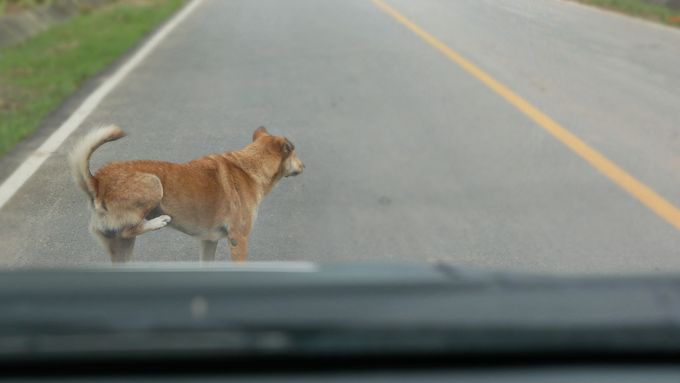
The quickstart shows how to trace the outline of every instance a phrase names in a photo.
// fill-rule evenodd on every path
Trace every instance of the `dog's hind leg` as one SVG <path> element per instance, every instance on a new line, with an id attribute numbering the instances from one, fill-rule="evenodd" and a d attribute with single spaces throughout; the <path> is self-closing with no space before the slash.
<path id="1" fill-rule="evenodd" d="M 110 256 L 113 264 L 126 263 L 130 261 L 134 247 L 135 241 L 135 237 L 129 238 L 122 238 L 116 236 L 109 238 L 102 233 L 98 231 L 96 233 Z"/>
<path id="2" fill-rule="evenodd" d="M 98 230 L 93 230 L 102 243 L 109 254 L 113 264 L 122 263 L 126 263 L 130 261 L 134 247 L 136 236 L 153 230 L 157 230 L 166 226 L 171 219 L 168 215 L 164 215 L 146 222 L 139 225 L 127 228 L 118 233 L 114 232 L 109 232 L 103 233 Z"/>
<path id="3" fill-rule="evenodd" d="M 133 227 L 129 227 L 123 230 L 120 236 L 125 239 L 132 238 L 150 231 L 158 230 L 164 227 L 171 221 L 171 217 L 167 215 L 162 215 Z"/>
<path id="4" fill-rule="evenodd" d="M 200 246 L 200 261 L 203 262 L 210 261 L 214 261 L 217 247 L 218 243 L 217 241 L 202 240 Z"/>

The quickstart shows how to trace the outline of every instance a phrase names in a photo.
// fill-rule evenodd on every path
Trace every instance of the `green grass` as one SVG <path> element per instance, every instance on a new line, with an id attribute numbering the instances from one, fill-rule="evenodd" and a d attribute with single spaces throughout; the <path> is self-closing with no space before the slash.
<path id="1" fill-rule="evenodd" d="M 649 20 L 680 27 L 680 20 L 676 19 L 680 17 L 680 11 L 672 9 L 662 6 L 649 4 L 634 0 L 574 0 L 581 3 L 588 4 L 620 12 Z"/>
<path id="2" fill-rule="evenodd" d="M 176 11 L 183 4 L 183 0 L 155 0 L 143 2 L 120 2 L 89 14 L 79 16 L 55 27 L 17 46 L 5 48 L 0 51 L 0 156 L 10 150 L 17 142 L 30 136 L 40 122 L 68 96 L 74 92 L 89 78 L 102 70 L 128 50 L 148 32 Z"/>

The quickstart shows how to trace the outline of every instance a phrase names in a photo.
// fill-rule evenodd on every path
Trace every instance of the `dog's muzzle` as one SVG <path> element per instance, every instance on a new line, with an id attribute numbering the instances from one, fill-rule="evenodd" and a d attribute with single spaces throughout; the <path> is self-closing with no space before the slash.
<path id="1" fill-rule="evenodd" d="M 286 177 L 295 176 L 296 176 L 303 172 L 305 165 L 301 162 L 300 161 L 301 168 L 298 172 L 297 170 L 287 175 Z"/>

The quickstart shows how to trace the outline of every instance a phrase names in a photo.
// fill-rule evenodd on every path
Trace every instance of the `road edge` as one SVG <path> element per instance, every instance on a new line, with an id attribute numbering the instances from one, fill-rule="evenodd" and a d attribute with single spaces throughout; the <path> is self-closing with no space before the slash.
<path id="1" fill-rule="evenodd" d="M 32 135 L 18 144 L 0 159 L 0 210 L 53 153 L 81 124 L 107 95 L 133 70 L 179 25 L 201 4 L 204 0 L 190 0 L 171 17 L 160 24 L 138 42 L 126 53 L 88 81 L 72 95 L 68 97 L 40 123 Z"/>
<path id="2" fill-rule="evenodd" d="M 554 0 L 560 2 L 587 9 L 596 12 L 616 17 L 622 19 L 646 25 L 655 28 L 680 34 L 680 28 L 671 26 L 663 23 L 648 20 L 621 12 L 596 6 L 597 5 L 586 4 L 573 0 Z"/>

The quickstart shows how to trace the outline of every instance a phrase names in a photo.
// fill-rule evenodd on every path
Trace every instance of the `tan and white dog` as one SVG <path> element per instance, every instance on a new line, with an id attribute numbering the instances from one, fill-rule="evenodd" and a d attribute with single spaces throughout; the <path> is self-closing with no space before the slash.
<path id="1" fill-rule="evenodd" d="M 260 203 L 272 190 L 281 178 L 300 174 L 305 167 L 297 157 L 293 144 L 285 138 L 270 136 L 263 126 L 253 133 L 253 143 L 238 151 L 213 154 L 182 164 L 154 161 L 111 162 L 105 165 L 92 176 L 89 170 L 89 163 L 92 153 L 103 144 L 124 137 L 124 132 L 116 125 L 93 130 L 77 143 L 70 154 L 71 165 L 76 183 L 88 196 L 90 209 L 92 213 L 91 230 L 100 240 L 110 255 L 113 263 L 130 262 L 136 236 L 168 226 L 200 239 L 200 261 L 214 261 L 218 240 L 227 237 L 233 261 L 246 261 L 249 235 L 254 223 Z"/>

